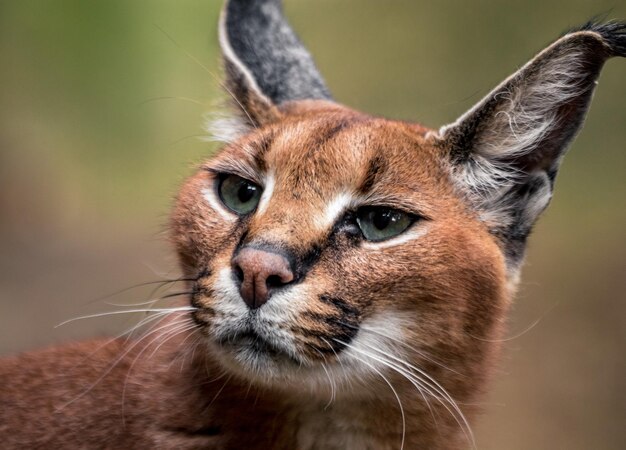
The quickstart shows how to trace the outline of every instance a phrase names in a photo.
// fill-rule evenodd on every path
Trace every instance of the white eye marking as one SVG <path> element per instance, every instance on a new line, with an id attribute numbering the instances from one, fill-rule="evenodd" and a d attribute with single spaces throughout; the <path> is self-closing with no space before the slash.
<path id="1" fill-rule="evenodd" d="M 425 235 L 428 231 L 429 225 L 424 221 L 421 223 L 413 224 L 410 229 L 392 238 L 382 241 L 377 242 L 365 241 L 362 244 L 363 248 L 374 250 L 382 249 L 397 246 L 419 238 Z"/>
<path id="2" fill-rule="evenodd" d="M 315 224 L 319 229 L 325 229 L 333 225 L 340 215 L 346 211 L 353 203 L 353 196 L 347 192 L 341 192 L 327 204 L 324 212 L 320 217 L 316 217 Z"/>
<path id="3" fill-rule="evenodd" d="M 275 176 L 273 172 L 269 172 L 266 176 L 264 182 L 264 189 L 258 205 L 256 214 L 259 215 L 263 214 L 266 210 L 269 204 L 270 199 L 273 193 L 274 188 L 275 184 Z"/>
<path id="4" fill-rule="evenodd" d="M 219 197 L 212 185 L 211 187 L 203 188 L 201 192 L 204 198 L 212 209 L 218 213 L 221 217 L 230 222 L 236 221 L 236 215 L 225 207 Z"/>

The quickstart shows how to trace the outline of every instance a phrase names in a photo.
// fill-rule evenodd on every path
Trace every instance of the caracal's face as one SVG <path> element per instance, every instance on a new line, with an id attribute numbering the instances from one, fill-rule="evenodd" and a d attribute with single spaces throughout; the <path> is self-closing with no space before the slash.
<path id="1" fill-rule="evenodd" d="M 376 359 L 380 351 L 436 372 L 444 365 L 463 365 L 464 358 L 457 358 L 469 346 L 480 353 L 480 338 L 493 332 L 495 311 L 502 308 L 504 262 L 497 244 L 454 191 L 446 164 L 421 127 L 364 116 L 344 108 L 319 106 L 300 113 L 294 111 L 278 124 L 264 127 L 223 148 L 216 157 L 205 163 L 183 186 L 173 217 L 173 235 L 188 275 L 198 277 L 191 305 L 198 308 L 192 315 L 219 361 L 228 370 L 251 379 L 273 383 L 306 382 L 323 379 L 326 370 L 334 370 L 336 379 L 360 379 L 381 369 Z M 285 256 L 293 267 L 294 279 L 286 283 L 268 283 L 269 298 L 262 306 L 252 308 L 241 298 L 241 276 L 233 260 L 242 248 L 269 248 Z M 239 182 L 257 190 L 240 199 L 234 210 L 227 185 Z M 467 372 L 467 367 L 450 367 Z"/>

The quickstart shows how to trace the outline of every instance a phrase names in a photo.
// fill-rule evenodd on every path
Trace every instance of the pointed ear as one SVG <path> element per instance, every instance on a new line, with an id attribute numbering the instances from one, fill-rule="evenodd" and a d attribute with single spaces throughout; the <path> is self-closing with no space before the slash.
<path id="1" fill-rule="evenodd" d="M 588 24 L 563 36 L 497 87 L 475 106 L 454 123 L 440 128 L 438 141 L 446 150 L 452 164 L 455 182 L 490 229 L 502 241 L 509 264 L 515 267 L 521 261 L 527 237 L 539 214 L 545 209 L 552 195 L 553 182 L 563 155 L 583 123 L 601 68 L 607 59 L 614 56 L 626 56 L 626 23 Z"/>
<path id="2" fill-rule="evenodd" d="M 227 79 L 225 85 L 248 126 L 253 127 L 276 120 L 280 115 L 278 106 L 288 101 L 308 99 L 321 99 L 330 100 L 331 96 L 309 53 L 300 41 L 285 18 L 280 0 L 227 0 L 222 11 L 219 30 L 219 37 Z"/>

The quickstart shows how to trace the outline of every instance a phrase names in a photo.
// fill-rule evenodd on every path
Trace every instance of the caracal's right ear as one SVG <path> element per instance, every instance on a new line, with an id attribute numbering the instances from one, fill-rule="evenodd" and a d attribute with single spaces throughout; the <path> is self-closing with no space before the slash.
<path id="1" fill-rule="evenodd" d="M 244 127 L 255 127 L 278 120 L 280 116 L 279 106 L 289 101 L 309 99 L 331 100 L 331 96 L 309 53 L 298 38 L 284 16 L 280 0 L 227 0 L 222 11 L 219 30 L 219 38 L 226 75 L 226 87 L 240 113 Z"/>

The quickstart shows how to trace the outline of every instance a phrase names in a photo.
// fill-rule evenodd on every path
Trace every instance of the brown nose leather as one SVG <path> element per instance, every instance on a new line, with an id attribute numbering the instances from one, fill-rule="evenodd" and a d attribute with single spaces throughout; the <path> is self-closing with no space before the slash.
<path id="1" fill-rule="evenodd" d="M 243 299 L 250 309 L 254 309 L 258 308 L 267 302 L 270 296 L 272 289 L 282 286 L 294 280 L 294 275 L 288 260 L 283 256 L 279 254 L 254 248 L 244 248 L 232 259 L 232 266 L 240 283 L 240 293 Z"/>

